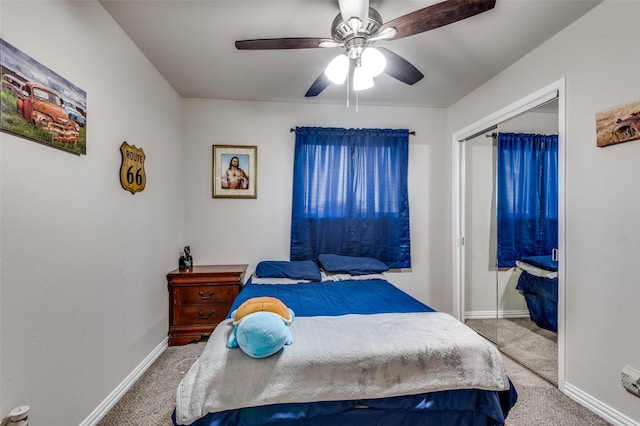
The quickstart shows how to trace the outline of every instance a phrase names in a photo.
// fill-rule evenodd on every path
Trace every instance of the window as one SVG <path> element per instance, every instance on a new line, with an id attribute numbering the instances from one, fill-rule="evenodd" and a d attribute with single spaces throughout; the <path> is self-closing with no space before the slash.
<path id="1" fill-rule="evenodd" d="M 318 254 L 329 253 L 356 256 L 370 256 L 381 260 L 393 268 L 410 267 L 409 208 L 407 182 L 408 154 L 408 130 L 372 129 L 350 129 L 298 127 L 296 133 L 293 191 L 291 240 L 291 260 L 315 259 Z"/>

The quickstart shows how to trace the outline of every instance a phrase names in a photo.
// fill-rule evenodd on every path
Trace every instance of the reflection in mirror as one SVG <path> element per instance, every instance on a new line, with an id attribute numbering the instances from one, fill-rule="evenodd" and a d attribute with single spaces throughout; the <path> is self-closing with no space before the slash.
<path id="1" fill-rule="evenodd" d="M 465 251 L 465 317 L 467 324 L 491 341 L 497 344 L 497 293 L 496 286 L 498 278 L 496 263 L 495 196 L 495 149 L 493 139 L 482 135 L 465 142 L 465 239 L 464 243 Z"/>
<path id="2" fill-rule="evenodd" d="M 536 252 L 514 254 L 511 261 L 505 261 L 504 251 L 498 256 L 498 223 L 505 223 L 498 220 L 498 179 L 504 184 L 504 177 L 498 178 L 498 154 L 497 133 L 508 133 L 544 135 L 558 135 L 557 99 L 551 103 L 499 124 L 494 133 L 479 136 L 466 142 L 464 147 L 465 157 L 465 239 L 464 243 L 465 253 L 465 322 L 496 345 L 501 351 L 553 383 L 557 383 L 557 265 L 537 265 L 537 271 L 521 263 L 523 257 L 533 254 L 540 255 L 543 251 L 551 257 L 551 249 L 541 249 Z M 557 248 L 557 212 L 551 226 Z M 501 250 L 504 245 L 505 230 L 501 224 Z"/>

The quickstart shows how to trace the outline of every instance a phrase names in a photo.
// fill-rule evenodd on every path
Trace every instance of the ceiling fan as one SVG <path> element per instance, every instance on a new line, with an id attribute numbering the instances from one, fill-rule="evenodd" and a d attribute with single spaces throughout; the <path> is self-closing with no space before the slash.
<path id="1" fill-rule="evenodd" d="M 373 86 L 373 77 L 383 72 L 404 83 L 412 85 L 425 77 L 416 67 L 402 57 L 383 47 L 371 47 L 375 42 L 383 40 L 390 41 L 421 33 L 459 21 L 492 9 L 495 5 L 496 0 L 447 0 L 415 11 L 403 16 L 384 23 L 379 13 L 369 6 L 369 0 L 339 0 L 340 12 L 333 21 L 331 28 L 331 38 L 280 38 L 241 40 L 235 42 L 236 49 L 243 50 L 297 49 L 340 47 L 344 48 L 345 52 L 335 57 L 310 87 L 305 96 L 312 97 L 319 95 L 332 82 L 340 85 L 352 73 L 354 90 L 362 90 Z"/>

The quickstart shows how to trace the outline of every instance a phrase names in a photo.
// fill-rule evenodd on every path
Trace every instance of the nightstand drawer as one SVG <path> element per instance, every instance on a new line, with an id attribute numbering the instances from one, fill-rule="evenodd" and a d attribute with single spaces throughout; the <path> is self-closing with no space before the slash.
<path id="1" fill-rule="evenodd" d="M 180 288 L 177 287 L 173 289 L 180 292 L 179 299 L 182 306 L 189 305 L 207 304 L 219 302 L 222 303 L 231 303 L 238 291 L 238 285 L 233 285 L 229 286 L 223 285 L 203 285 L 201 286 L 196 286 Z"/>
<path id="2" fill-rule="evenodd" d="M 209 304 L 211 305 L 189 306 L 182 306 L 174 311 L 173 325 L 177 326 L 188 325 L 199 325 L 208 324 L 215 325 L 224 320 L 229 310 L 229 306 L 222 304 Z"/>

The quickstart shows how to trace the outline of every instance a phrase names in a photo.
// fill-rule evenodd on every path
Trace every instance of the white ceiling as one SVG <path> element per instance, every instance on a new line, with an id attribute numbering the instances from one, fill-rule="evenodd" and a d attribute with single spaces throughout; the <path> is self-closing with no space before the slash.
<path id="1" fill-rule="evenodd" d="M 315 98 L 305 98 L 304 94 L 334 56 L 341 52 L 341 48 L 325 48 L 286 50 L 238 51 L 233 44 L 237 40 L 263 38 L 296 37 L 312 37 L 331 38 L 331 23 L 339 11 L 337 0 L 100 0 L 101 4 L 181 96 L 185 98 L 199 98 L 345 104 L 347 96 L 346 86 L 331 85 Z M 437 107 L 448 107 L 595 7 L 602 0 L 497 0 L 495 9 L 447 26 L 398 40 L 377 42 L 376 46 L 383 46 L 402 56 L 426 76 L 412 87 L 384 74 L 376 78 L 375 87 L 359 93 L 359 104 Z M 438 2 L 438 0 L 409 1 L 389 0 L 371 0 L 370 5 L 378 10 L 385 22 Z"/>

